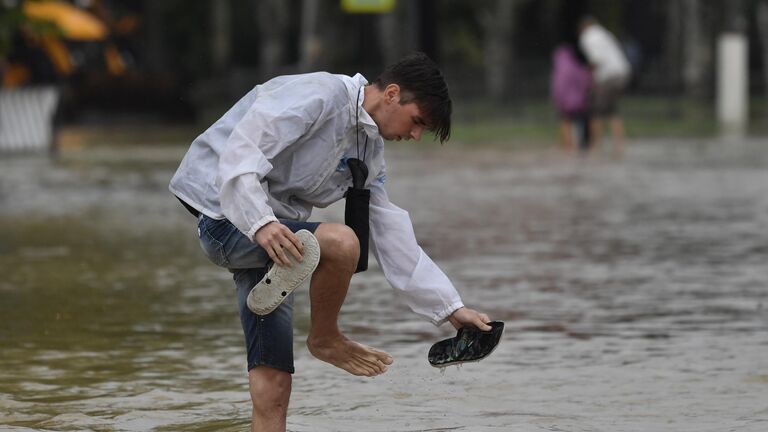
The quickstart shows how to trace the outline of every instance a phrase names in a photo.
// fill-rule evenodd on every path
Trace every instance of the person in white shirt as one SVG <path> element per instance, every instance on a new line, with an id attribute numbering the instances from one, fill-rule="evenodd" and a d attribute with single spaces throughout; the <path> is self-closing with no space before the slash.
<path id="1" fill-rule="evenodd" d="M 488 315 L 466 307 L 451 282 L 417 243 L 408 213 L 390 202 L 385 190 L 386 167 L 383 155 L 384 140 L 419 140 L 425 131 L 433 132 L 442 143 L 450 137 L 451 100 L 442 73 L 426 55 L 418 53 L 407 56 L 389 67 L 371 84 L 360 74 L 353 77 L 322 72 L 277 77 L 255 87 L 215 123 L 193 141 L 168 187 L 198 219 L 198 232 L 202 248 L 211 261 L 230 270 L 234 276 L 248 356 L 249 381 L 253 408 L 253 430 L 284 430 L 293 372 L 292 294 L 269 315 L 256 315 L 244 304 L 250 290 L 265 276 L 268 264 L 287 265 L 302 258 L 303 244 L 294 233 L 304 228 L 316 236 L 320 250 L 320 260 L 310 282 L 311 327 L 306 345 L 314 356 L 355 375 L 374 376 L 385 372 L 393 360 L 389 354 L 347 339 L 340 331 L 336 321 L 361 252 L 359 241 L 354 231 L 344 224 L 307 222 L 313 207 L 324 207 L 341 199 L 353 181 L 347 161 L 357 157 L 369 167 L 365 187 L 370 189 L 370 245 L 387 280 L 415 312 L 424 316 L 437 326 L 448 320 L 456 328 L 471 326 L 490 331 Z"/>
<path id="2" fill-rule="evenodd" d="M 587 16 L 580 20 L 579 29 L 579 44 L 591 66 L 593 74 L 592 96 L 591 105 L 590 135 L 592 139 L 592 146 L 595 150 L 600 145 L 602 138 L 602 119 L 608 119 L 611 127 L 615 155 L 619 156 L 623 155 L 625 134 L 624 124 L 618 112 L 618 105 L 623 92 L 629 80 L 631 69 L 630 65 L 616 38 L 592 17 Z"/>

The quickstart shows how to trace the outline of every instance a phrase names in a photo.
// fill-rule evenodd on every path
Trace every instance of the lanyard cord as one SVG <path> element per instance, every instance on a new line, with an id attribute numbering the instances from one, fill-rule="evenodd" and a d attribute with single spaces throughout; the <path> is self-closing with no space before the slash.
<path id="1" fill-rule="evenodd" d="M 356 118 L 356 138 L 357 158 L 364 161 L 367 154 L 368 136 L 365 132 L 365 139 L 364 146 L 363 159 L 360 159 L 359 138 L 360 125 L 359 124 L 359 111 L 360 107 L 356 106 L 355 116 Z M 362 85 L 358 91 L 357 99 L 357 103 L 359 103 L 361 90 L 364 89 Z"/>

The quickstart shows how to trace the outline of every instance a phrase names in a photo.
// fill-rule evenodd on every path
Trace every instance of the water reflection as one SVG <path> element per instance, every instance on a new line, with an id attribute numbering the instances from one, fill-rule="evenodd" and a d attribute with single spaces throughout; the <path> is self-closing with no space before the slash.
<path id="1" fill-rule="evenodd" d="M 468 302 L 507 322 L 507 335 L 498 350 L 484 362 L 440 372 L 426 364 L 428 344 L 451 333 L 447 327 L 437 329 L 405 311 L 376 267 L 355 279 L 343 312 L 344 329 L 358 340 L 390 351 L 397 360 L 390 372 L 374 379 L 347 376 L 310 357 L 303 346 L 309 324 L 306 290 L 298 291 L 296 302 L 297 371 L 289 420 L 290 431 L 313 431 L 536 430 L 764 430 L 768 384 L 767 293 L 768 263 L 768 151 L 758 142 L 746 142 L 737 153 L 726 153 L 718 143 L 650 142 L 632 146 L 625 161 L 573 161 L 541 151 L 519 152 L 400 147 L 389 149 L 390 196 L 410 212 L 423 245 L 454 280 Z M 124 150 L 111 148 L 65 153 L 59 162 L 29 156 L 0 159 L 0 425 L 9 430 L 161 430 L 231 431 L 247 429 L 250 414 L 242 343 L 230 276 L 206 262 L 198 250 L 191 219 L 166 192 L 167 181 L 184 148 L 163 146 Z M 341 221 L 340 207 L 315 212 L 318 219 Z"/>

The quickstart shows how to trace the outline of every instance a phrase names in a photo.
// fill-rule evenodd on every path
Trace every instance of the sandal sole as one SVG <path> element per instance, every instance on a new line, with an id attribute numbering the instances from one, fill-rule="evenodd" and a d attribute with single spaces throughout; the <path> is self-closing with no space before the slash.
<path id="1" fill-rule="evenodd" d="M 273 265 L 261 281 L 253 287 L 247 298 L 247 307 L 257 315 L 267 315 L 273 311 L 298 287 L 313 273 L 319 263 L 320 255 L 320 247 L 316 238 L 309 230 L 300 230 L 295 233 L 304 246 L 303 260 L 299 262 L 289 253 L 288 257 L 292 263 L 292 267 Z"/>

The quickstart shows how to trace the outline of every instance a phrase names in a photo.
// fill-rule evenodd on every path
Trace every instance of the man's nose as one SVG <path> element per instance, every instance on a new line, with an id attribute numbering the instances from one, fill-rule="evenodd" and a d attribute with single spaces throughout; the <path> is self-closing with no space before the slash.
<path id="1" fill-rule="evenodd" d="M 423 128 L 421 127 L 416 127 L 412 129 L 411 134 L 410 134 L 413 139 L 417 141 L 420 140 L 423 130 Z"/>

